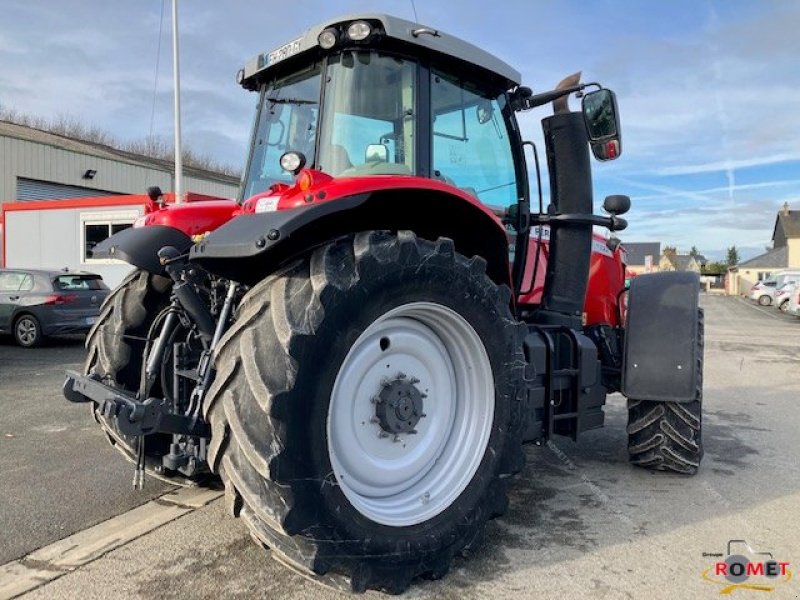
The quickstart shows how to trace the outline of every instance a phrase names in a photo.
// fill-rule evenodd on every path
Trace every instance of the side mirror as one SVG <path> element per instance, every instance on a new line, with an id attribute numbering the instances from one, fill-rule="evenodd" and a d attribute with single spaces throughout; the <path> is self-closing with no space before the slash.
<path id="1" fill-rule="evenodd" d="M 599 161 L 613 160 L 619 157 L 621 153 L 621 135 L 619 125 L 617 104 L 615 95 L 611 90 L 601 89 L 584 95 L 582 102 L 582 109 L 588 137 L 594 155 Z"/>
<path id="2" fill-rule="evenodd" d="M 621 215 L 627 213 L 630 209 L 631 205 L 631 201 L 629 197 L 625 195 L 610 195 L 605 198 L 603 205 L 603 210 L 608 213 L 614 215 Z"/>
<path id="3" fill-rule="evenodd" d="M 160 187 L 156 186 L 152 186 L 147 188 L 146 193 L 149 198 L 153 203 L 157 203 L 163 195 L 162 191 L 161 191 Z"/>
<path id="4" fill-rule="evenodd" d="M 479 102 L 476 107 L 476 116 L 478 123 L 482 125 L 487 123 L 492 120 L 493 114 L 493 107 L 491 101 L 484 99 Z"/>
<path id="5" fill-rule="evenodd" d="M 388 162 L 388 149 L 386 145 L 382 144 L 371 144 L 367 146 L 365 154 L 365 162 L 369 163 Z"/>

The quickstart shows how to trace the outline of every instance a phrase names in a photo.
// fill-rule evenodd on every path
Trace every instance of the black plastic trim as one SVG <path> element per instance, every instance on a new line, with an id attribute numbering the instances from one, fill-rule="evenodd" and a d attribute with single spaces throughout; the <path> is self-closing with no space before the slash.
<path id="1" fill-rule="evenodd" d="M 172 227 L 160 225 L 155 225 L 136 228 L 128 228 L 108 238 L 94 247 L 92 258 L 107 258 L 118 259 L 151 273 L 158 274 L 164 274 L 164 269 L 157 254 L 160 249 L 166 246 L 173 246 L 181 253 L 185 253 L 192 245 L 192 239 L 181 231 Z"/>

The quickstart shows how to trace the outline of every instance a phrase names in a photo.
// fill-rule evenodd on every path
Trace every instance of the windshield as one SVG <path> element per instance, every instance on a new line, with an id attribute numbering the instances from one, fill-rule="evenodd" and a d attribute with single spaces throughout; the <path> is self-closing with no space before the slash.
<path id="1" fill-rule="evenodd" d="M 416 170 L 414 150 L 416 87 L 416 64 L 410 61 L 369 51 L 346 51 L 339 55 L 331 57 L 327 72 L 326 100 L 322 118 L 318 168 L 331 175 L 343 177 L 383 174 L 412 175 Z"/>
<path id="2" fill-rule="evenodd" d="M 316 65 L 309 70 L 268 84 L 262 92 L 261 106 L 252 146 L 252 156 L 245 181 L 244 198 L 266 191 L 274 182 L 292 183 L 292 174 L 282 170 L 279 163 L 280 156 L 290 150 L 301 152 L 306 156 L 308 165 L 313 164 L 320 88 L 320 66 Z"/>

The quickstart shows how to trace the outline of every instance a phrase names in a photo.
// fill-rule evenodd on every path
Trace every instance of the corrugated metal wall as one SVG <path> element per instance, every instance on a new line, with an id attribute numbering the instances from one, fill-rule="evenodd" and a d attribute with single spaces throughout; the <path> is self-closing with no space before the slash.
<path id="1" fill-rule="evenodd" d="M 173 190 L 173 177 L 171 172 L 159 169 L 80 153 L 41 143 L 0 135 L 0 201 L 14 201 L 18 198 L 17 179 L 21 178 L 116 193 L 142 194 L 148 186 L 157 185 L 165 192 Z M 224 181 L 185 175 L 184 184 L 186 191 L 216 196 L 234 198 L 239 186 Z M 81 177 L 89 169 L 97 170 L 94 179 L 86 180 Z"/>
<path id="2" fill-rule="evenodd" d="M 16 200 L 21 201 L 25 201 L 45 199 L 59 199 L 93 197 L 108 196 L 117 195 L 118 193 L 105 190 L 98 190 L 85 187 L 68 185 L 57 183 L 41 181 L 17 177 L 17 187 Z"/>

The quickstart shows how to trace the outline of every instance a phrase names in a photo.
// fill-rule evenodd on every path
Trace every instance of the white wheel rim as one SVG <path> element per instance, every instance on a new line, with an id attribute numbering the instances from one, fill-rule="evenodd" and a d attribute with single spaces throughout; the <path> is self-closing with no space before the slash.
<path id="1" fill-rule="evenodd" d="M 478 334 L 463 317 L 448 307 L 430 302 L 415 302 L 390 310 L 375 321 L 359 336 L 342 363 L 332 391 L 327 424 L 329 457 L 339 486 L 348 500 L 361 514 L 378 523 L 399 527 L 425 522 L 448 508 L 465 489 L 475 474 L 487 448 L 494 417 L 494 381 L 488 354 Z M 399 373 L 418 380 L 416 388 L 428 396 L 424 400 L 424 416 L 415 425 L 416 432 L 381 437 L 382 427 L 376 420 L 374 399 L 388 379 L 394 379 Z"/>

